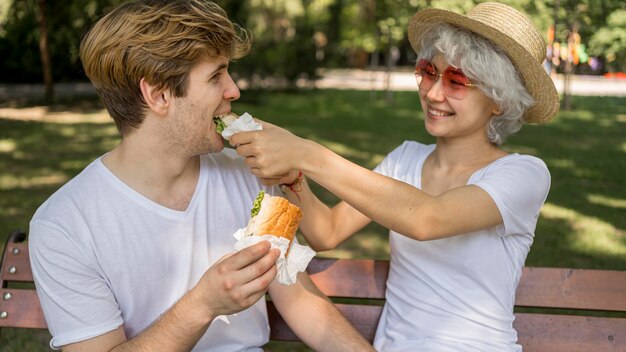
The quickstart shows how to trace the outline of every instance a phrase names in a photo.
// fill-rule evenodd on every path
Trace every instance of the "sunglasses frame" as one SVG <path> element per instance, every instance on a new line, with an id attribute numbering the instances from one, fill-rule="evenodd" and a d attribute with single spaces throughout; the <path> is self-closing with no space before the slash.
<path id="1" fill-rule="evenodd" d="M 418 85 L 418 89 L 425 91 L 432 89 L 439 79 L 442 79 L 443 93 L 448 97 L 459 100 L 464 98 L 468 88 L 475 87 L 478 85 L 470 82 L 472 81 L 465 75 L 461 69 L 449 65 L 442 73 L 437 72 L 436 68 L 433 73 L 428 72 L 424 69 L 429 65 L 435 68 L 435 65 L 430 61 L 425 59 L 421 59 L 416 63 L 415 70 L 415 76 L 420 78 Z M 452 83 L 452 80 L 443 78 L 452 74 L 460 74 L 467 79 L 467 83 L 458 82 Z M 431 86 L 427 89 L 422 87 L 422 83 L 424 82 L 424 76 L 428 76 L 428 80 L 434 79 Z M 455 90 L 455 88 L 450 87 L 450 84 L 461 86 L 466 88 L 462 90 Z M 420 66 L 424 66 L 424 68 L 420 68 Z"/>

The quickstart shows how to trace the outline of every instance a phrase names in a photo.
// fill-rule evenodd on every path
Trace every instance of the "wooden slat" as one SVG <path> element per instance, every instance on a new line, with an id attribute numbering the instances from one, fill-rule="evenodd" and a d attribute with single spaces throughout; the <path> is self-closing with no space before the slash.
<path id="1" fill-rule="evenodd" d="M 6 312 L 6 318 L 0 320 L 0 327 L 36 328 L 48 328 L 35 290 L 23 289 L 0 289 L 0 312 Z M 10 295 L 10 299 L 6 299 L 6 294 Z"/>
<path id="2" fill-rule="evenodd" d="M 0 275 L 4 283 L 13 281 L 20 282 L 32 282 L 33 280 L 31 268 L 29 260 L 29 252 L 27 243 L 21 242 L 23 243 L 7 243 L 7 247 L 5 251 L 4 263 L 2 265 L 2 271 Z M 14 254 L 14 250 L 17 250 L 17 254 Z M 10 273 L 14 267 L 14 273 Z"/>
<path id="3" fill-rule="evenodd" d="M 374 337 L 379 319 L 382 312 L 382 306 L 371 306 L 342 304 L 336 304 L 336 306 L 347 319 L 368 341 L 373 342 Z M 271 328 L 270 339 L 276 341 L 299 341 L 298 338 L 284 321 L 271 301 L 267 302 L 268 315 Z"/>
<path id="4" fill-rule="evenodd" d="M 616 351 L 626 351 L 626 319 L 614 318 L 557 315 L 517 313 L 514 326 L 518 332 L 519 343 L 524 347 L 524 352 L 578 352 L 601 351 L 605 352 Z"/>
<path id="5" fill-rule="evenodd" d="M 525 267 L 517 291 L 516 306 L 602 310 L 621 311 L 626 313 L 626 271 L 594 270 L 584 269 L 539 268 Z"/>
<path id="6" fill-rule="evenodd" d="M 341 304 L 336 304 L 336 306 L 348 320 L 368 341 L 373 342 L 379 320 L 382 313 L 383 306 L 372 306 Z"/>
<path id="7" fill-rule="evenodd" d="M 626 311 L 626 272 L 597 270 L 544 268 L 525 268 L 517 293 L 516 306 L 576 309 Z M 521 313 L 516 313 L 515 325 L 525 352 L 550 351 L 554 352 L 599 351 L 626 351 L 626 318 L 614 318 Z M 382 260 L 345 260 L 314 258 L 307 269 L 315 283 L 329 296 L 362 299 L 384 299 L 385 288 L 390 262 Z M 47 328 L 36 292 L 32 289 L 1 288 L 0 293 L 0 310 L 8 313 L 7 319 L 0 319 L 0 327 Z M 22 242 L 24 237 L 14 232 L 10 238 L 5 249 L 0 278 L 3 285 L 9 281 L 32 282 L 32 276 L 27 243 Z M 364 337 L 372 342 L 383 306 L 340 303 L 337 307 Z M 285 323 L 271 302 L 268 302 L 268 313 L 272 330 L 270 336 L 271 340 L 300 341 Z M 3 299 L 5 292 L 12 296 L 7 300 Z M 13 275 L 9 271 L 11 267 L 17 268 Z M 13 255 L 13 248 L 17 248 L 19 253 Z"/>
<path id="8" fill-rule="evenodd" d="M 310 263 L 307 270 L 315 284 L 327 295 L 333 297 L 343 297 L 377 299 L 384 299 L 389 266 L 389 262 L 385 260 L 377 260 L 355 259 L 347 260 L 323 258 L 314 258 Z"/>

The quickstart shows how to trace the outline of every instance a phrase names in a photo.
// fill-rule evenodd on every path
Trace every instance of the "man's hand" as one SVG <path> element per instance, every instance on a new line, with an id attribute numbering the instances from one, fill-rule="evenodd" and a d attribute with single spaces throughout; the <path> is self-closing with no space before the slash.
<path id="1" fill-rule="evenodd" d="M 277 274 L 276 261 L 280 253 L 278 249 L 270 249 L 270 242 L 265 241 L 225 256 L 208 269 L 191 292 L 197 299 L 200 304 L 199 309 L 205 309 L 207 315 L 213 319 L 219 315 L 226 315 L 236 313 L 248 308 L 259 300 L 265 293 Z"/>
<path id="2" fill-rule="evenodd" d="M 279 255 L 279 250 L 270 248 L 269 242 L 264 241 L 240 251 L 223 257 L 207 270 L 195 287 L 152 325 L 134 338 L 127 341 L 123 326 L 111 332 L 83 341 L 63 346 L 63 351 L 73 352 L 92 351 L 100 352 L 111 351 L 190 351 L 206 331 L 211 322 L 215 317 L 239 312 L 249 307 L 261 299 L 277 274 L 276 261 Z"/>

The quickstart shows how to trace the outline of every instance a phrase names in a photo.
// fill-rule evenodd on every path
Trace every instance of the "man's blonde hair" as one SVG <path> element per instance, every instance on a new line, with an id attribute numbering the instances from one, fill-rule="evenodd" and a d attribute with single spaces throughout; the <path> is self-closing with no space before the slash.
<path id="1" fill-rule="evenodd" d="M 135 128 L 139 127 L 145 117 L 146 104 L 142 97 L 139 85 L 142 78 L 151 84 L 164 89 L 170 89 L 176 97 L 186 96 L 189 72 L 198 61 L 204 58 L 215 58 L 221 56 L 236 60 L 246 55 L 252 43 L 246 31 L 229 20 L 225 11 L 213 2 L 198 0 L 141 0 L 121 5 L 95 23 L 82 40 L 80 47 L 80 55 L 85 72 L 95 87 L 122 135 Z"/>

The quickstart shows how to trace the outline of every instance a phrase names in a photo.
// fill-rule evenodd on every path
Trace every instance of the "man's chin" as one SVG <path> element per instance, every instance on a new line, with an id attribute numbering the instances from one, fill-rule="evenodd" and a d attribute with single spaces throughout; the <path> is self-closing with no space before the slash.
<path id="1" fill-rule="evenodd" d="M 211 142 L 207 149 L 206 153 L 218 153 L 224 150 L 225 146 L 225 142 L 221 137 Z"/>

